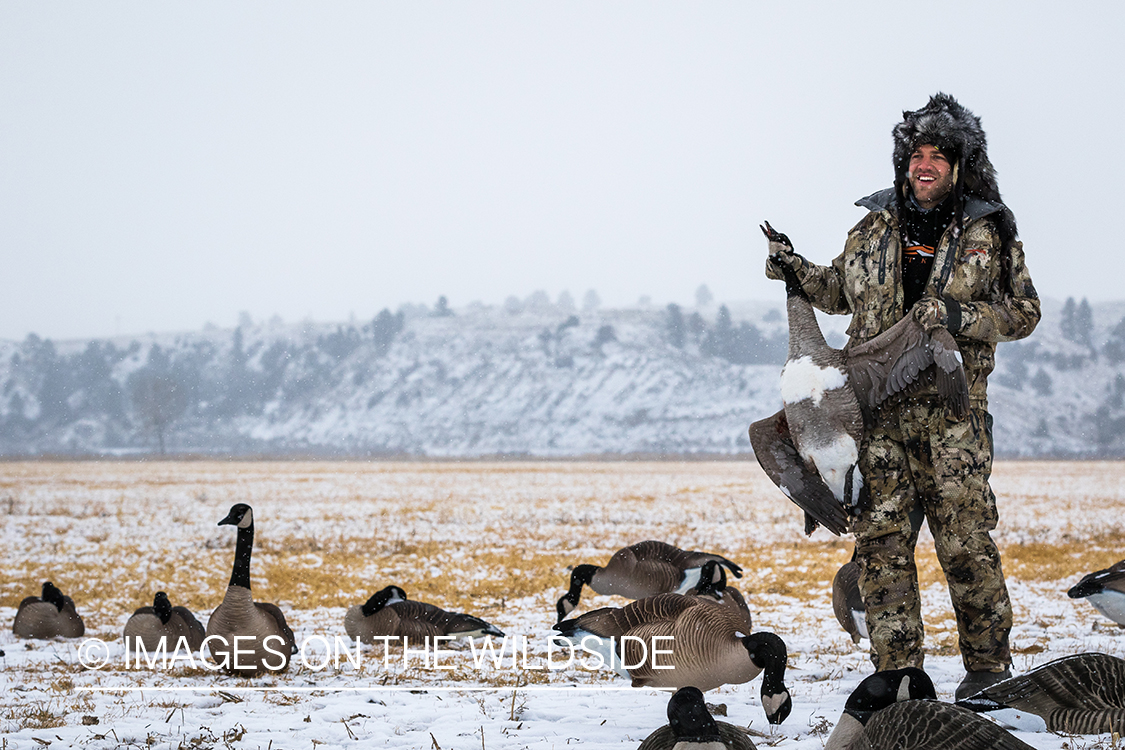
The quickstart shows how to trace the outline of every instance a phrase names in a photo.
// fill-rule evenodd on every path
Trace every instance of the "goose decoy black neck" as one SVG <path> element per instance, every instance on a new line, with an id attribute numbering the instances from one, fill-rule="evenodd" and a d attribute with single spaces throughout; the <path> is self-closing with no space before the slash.
<path id="1" fill-rule="evenodd" d="M 913 667 L 877 672 L 864 679 L 849 697 L 845 705 L 845 712 L 863 724 L 876 712 L 894 703 L 909 700 L 937 700 L 936 691 L 931 678 L 923 670 Z"/>
<path id="2" fill-rule="evenodd" d="M 238 528 L 234 563 L 229 585 L 250 589 L 250 568 L 253 546 L 254 533 L 253 514 L 251 507 L 245 503 L 234 504 L 226 517 L 218 522 L 218 525 L 234 525 Z"/>
<path id="3" fill-rule="evenodd" d="M 162 624 L 167 624 L 172 614 L 172 607 L 165 591 L 159 591 L 155 594 L 153 608 L 154 613 L 160 620 Z"/>
<path id="4" fill-rule="evenodd" d="M 784 681 L 787 658 L 787 649 L 783 640 L 774 633 L 764 631 L 745 636 L 743 642 L 753 663 L 762 670 L 763 680 L 761 688 L 761 699 L 769 724 L 780 724 L 787 718 L 792 709 L 792 700 Z"/>
<path id="5" fill-rule="evenodd" d="M 679 689 L 670 699 L 666 709 L 670 727 L 677 739 L 697 741 L 720 739 L 718 725 L 706 707 L 703 694 L 698 688 L 689 686 Z"/>
<path id="6" fill-rule="evenodd" d="M 63 593 L 51 581 L 43 582 L 41 599 L 45 602 L 52 604 L 61 612 L 65 605 L 65 599 Z"/>
<path id="7" fill-rule="evenodd" d="M 390 585 L 381 590 L 370 597 L 361 608 L 364 617 L 369 617 L 379 611 L 388 605 L 407 600 L 407 595 L 403 589 L 394 585 Z"/>
<path id="8" fill-rule="evenodd" d="M 560 622 L 578 606 L 583 586 L 590 584 L 594 576 L 601 568 L 591 564 L 580 564 L 573 569 L 570 578 L 570 589 L 558 601 L 556 607 L 558 617 L 556 622 Z"/>

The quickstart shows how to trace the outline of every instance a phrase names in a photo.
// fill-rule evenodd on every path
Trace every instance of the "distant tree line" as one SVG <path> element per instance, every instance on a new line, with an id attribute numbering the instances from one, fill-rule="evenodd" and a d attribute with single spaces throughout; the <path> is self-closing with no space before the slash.
<path id="1" fill-rule="evenodd" d="M 739 365 L 760 364 L 783 364 L 787 358 L 788 338 L 786 333 L 770 337 L 765 335 L 754 325 L 744 320 L 734 325 L 727 305 L 720 306 L 715 321 L 709 325 L 697 310 L 685 317 L 681 308 L 675 304 L 668 304 L 665 313 L 665 326 L 667 341 L 676 348 L 684 349 L 689 343 L 697 347 L 699 352 L 706 356 L 717 357 Z M 705 298 L 702 293 L 696 295 Z"/>

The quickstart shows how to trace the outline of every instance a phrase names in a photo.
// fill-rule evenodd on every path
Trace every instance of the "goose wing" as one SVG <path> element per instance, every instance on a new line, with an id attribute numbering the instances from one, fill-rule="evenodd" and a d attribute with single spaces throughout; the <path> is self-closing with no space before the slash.
<path id="1" fill-rule="evenodd" d="M 833 534 L 839 535 L 847 531 L 849 518 L 845 509 L 836 499 L 819 474 L 808 469 L 793 443 L 783 410 L 770 417 L 750 425 L 749 434 L 755 457 L 770 479 L 799 507 L 805 512 L 805 534 L 811 534 L 820 523 Z"/>
<path id="2" fill-rule="evenodd" d="M 276 626 L 276 634 L 281 635 L 289 647 L 292 653 L 296 653 L 296 642 L 294 633 L 288 625 L 285 617 L 281 609 L 276 605 L 272 603 L 260 602 L 253 602 L 258 611 L 268 616 Z"/>
<path id="3" fill-rule="evenodd" d="M 658 560 L 672 564 L 680 571 L 701 566 L 707 562 L 713 560 L 725 567 L 736 577 L 742 577 L 742 567 L 722 556 L 713 553 L 691 550 L 684 550 L 664 542 L 648 540 L 631 546 L 625 549 L 632 550 L 638 561 Z"/>
<path id="4" fill-rule="evenodd" d="M 472 615 L 447 611 L 432 604 L 410 600 L 406 600 L 387 606 L 399 616 L 399 633 L 415 640 L 420 640 L 425 637 L 445 636 L 477 632 L 500 636 L 504 633 L 485 621 Z"/>
<path id="5" fill-rule="evenodd" d="M 968 707 L 994 708 L 981 702 L 982 698 L 1006 706 L 1038 715 L 1046 721 L 1048 730 L 1071 733 L 1125 732 L 1125 660 L 1102 653 L 1084 653 L 1055 660 L 1022 675 L 1016 676 L 991 686 L 967 701 Z"/>
<path id="6" fill-rule="evenodd" d="M 868 722 L 860 739 L 852 748 L 870 750 L 890 750 L 894 748 L 909 748 L 913 750 L 1034 750 L 1028 745 L 989 720 L 961 707 L 932 700 L 911 700 L 897 703 L 876 712 Z"/>
<path id="7" fill-rule="evenodd" d="M 928 334 L 911 316 L 907 316 L 879 335 L 866 342 L 845 349 L 851 383 L 867 419 L 881 405 L 892 397 L 907 393 L 922 382 L 923 373 L 932 366 L 932 376 L 935 380 L 939 395 L 947 401 L 956 417 L 962 418 L 968 409 L 968 387 L 959 350 L 950 333 L 942 328 Z"/>
<path id="8" fill-rule="evenodd" d="M 674 750 L 678 743 L 686 743 L 680 747 L 692 747 L 686 742 L 690 740 L 702 743 L 705 738 L 683 737 L 678 737 L 670 726 L 666 725 L 651 733 L 636 750 Z M 717 721 L 719 743 L 712 746 L 735 750 L 756 750 L 756 746 L 750 738 L 746 730 L 728 723 Z M 709 747 L 701 743 L 699 747 Z"/>
<path id="9" fill-rule="evenodd" d="M 619 637 L 644 624 L 675 619 L 683 610 L 705 603 L 699 598 L 666 593 L 632 602 L 621 608 L 608 607 L 597 609 L 570 620 L 565 620 L 555 625 L 553 628 L 569 636 L 579 629 L 603 638 Z"/>
<path id="10" fill-rule="evenodd" d="M 1072 588 L 1068 592 L 1069 598 L 1083 598 L 1103 591 L 1107 589 L 1125 592 L 1125 561 L 1121 561 L 1106 569 L 1087 574 Z"/>

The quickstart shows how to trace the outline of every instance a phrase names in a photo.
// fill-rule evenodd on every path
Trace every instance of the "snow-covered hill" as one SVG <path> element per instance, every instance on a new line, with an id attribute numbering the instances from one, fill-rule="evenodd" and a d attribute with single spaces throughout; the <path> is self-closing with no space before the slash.
<path id="1" fill-rule="evenodd" d="M 239 328 L 97 341 L 50 342 L 31 336 L 23 342 L 0 342 L 0 455 L 149 453 L 207 454 L 420 455 L 441 456 L 641 454 L 735 454 L 748 452 L 747 425 L 779 409 L 778 376 L 785 350 L 785 322 L 779 305 L 753 302 L 703 310 L 664 308 L 578 311 L 542 303 L 430 311 L 421 306 L 381 314 L 367 324 L 247 324 Z M 999 456 L 1125 456 L 1125 303 L 1065 305 L 1047 300 L 1039 330 L 1024 342 L 1002 344 L 989 388 Z M 821 317 L 832 344 L 843 345 L 846 319 Z"/>

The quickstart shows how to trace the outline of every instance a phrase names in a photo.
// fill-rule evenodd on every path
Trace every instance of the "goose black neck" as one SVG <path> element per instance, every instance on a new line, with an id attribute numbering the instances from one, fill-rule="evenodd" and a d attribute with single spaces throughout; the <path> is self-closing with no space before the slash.
<path id="1" fill-rule="evenodd" d="M 805 291 L 804 291 L 795 271 L 788 265 L 784 263 L 779 263 L 783 277 L 785 281 L 787 297 L 798 297 L 806 301 L 810 299 Z"/>
<path id="2" fill-rule="evenodd" d="M 158 595 L 154 599 L 153 609 L 155 614 L 160 620 L 163 625 L 169 621 L 172 610 L 169 599 L 165 596 Z"/>
<path id="3" fill-rule="evenodd" d="M 787 649 L 782 639 L 773 633 L 763 631 L 746 636 L 745 641 L 753 663 L 763 670 L 762 694 L 776 694 L 785 690 L 784 679 L 787 657 Z"/>
<path id="4" fill-rule="evenodd" d="M 252 523 L 244 528 L 238 527 L 235 555 L 231 578 L 229 585 L 250 589 L 250 567 L 254 535 L 254 528 Z"/>

